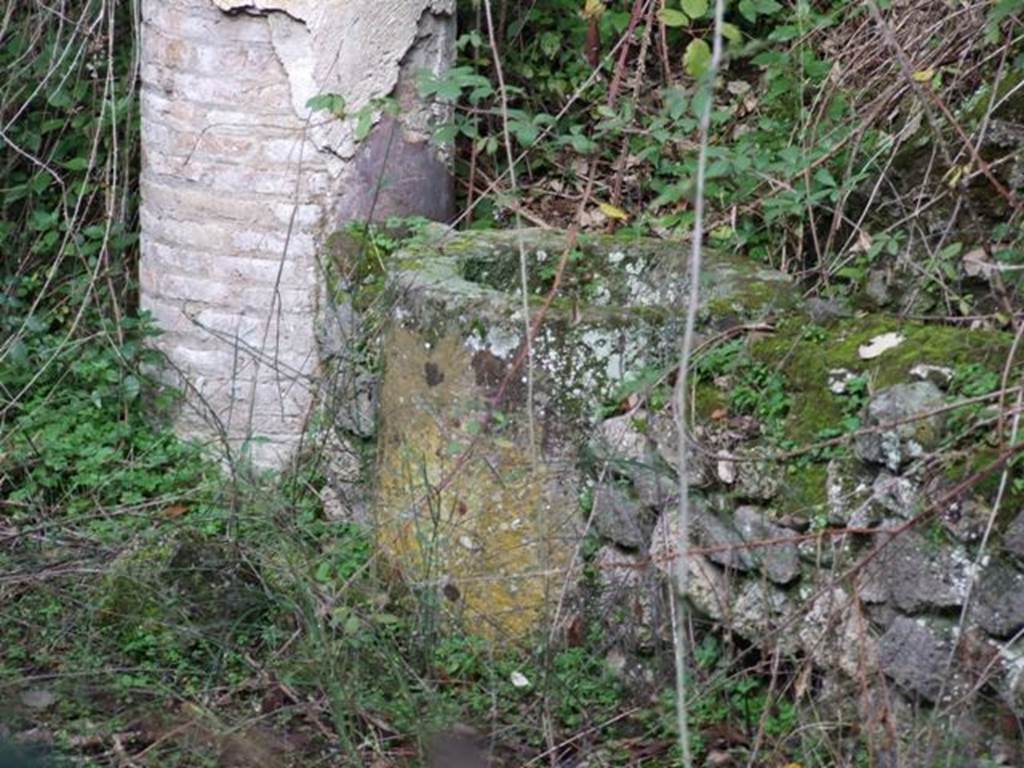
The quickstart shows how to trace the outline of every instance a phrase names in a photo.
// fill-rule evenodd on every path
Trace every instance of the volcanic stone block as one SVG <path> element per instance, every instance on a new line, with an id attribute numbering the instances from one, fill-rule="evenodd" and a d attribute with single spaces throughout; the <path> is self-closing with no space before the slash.
<path id="1" fill-rule="evenodd" d="M 592 435 L 601 407 L 619 402 L 625 384 L 646 372 L 667 368 L 675 362 L 687 285 L 679 271 L 684 249 L 680 244 L 630 238 L 596 237 L 571 244 L 566 233 L 528 230 L 447 235 L 399 254 L 388 287 L 392 309 L 385 344 L 380 406 L 377 521 L 380 546 L 413 585 L 443 594 L 441 603 L 478 633 L 496 638 L 523 636 L 549 619 L 566 585 L 570 585 L 583 524 L 578 502 L 580 452 Z M 795 301 L 783 275 L 734 257 L 710 254 L 703 275 L 702 328 L 714 312 L 738 306 L 752 318 Z M 527 260 L 529 318 L 524 317 L 519 258 Z M 563 275 L 557 276 L 561 253 L 574 248 Z M 530 355 L 525 343 L 527 321 L 535 328 Z M 546 299 L 558 276 L 561 290 L 549 303 Z"/>

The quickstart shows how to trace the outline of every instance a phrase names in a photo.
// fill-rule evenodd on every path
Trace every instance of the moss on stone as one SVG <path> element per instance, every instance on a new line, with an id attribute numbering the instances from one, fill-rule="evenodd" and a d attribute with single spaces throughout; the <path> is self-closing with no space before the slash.
<path id="1" fill-rule="evenodd" d="M 698 423 L 707 421 L 712 418 L 713 414 L 720 409 L 726 409 L 728 405 L 728 398 L 726 394 L 709 382 L 702 381 L 697 384 L 694 393 L 694 406 L 696 419 Z"/>
<path id="2" fill-rule="evenodd" d="M 762 319 L 771 314 L 785 313 L 796 307 L 796 296 L 792 292 L 780 290 L 778 286 L 757 278 L 761 270 L 754 265 L 750 265 L 749 272 L 739 272 L 740 277 L 725 291 L 713 291 L 702 311 L 707 320 L 714 325 L 729 324 L 728 321 L 743 322 Z"/>
<path id="3" fill-rule="evenodd" d="M 954 460 L 946 464 L 944 471 L 946 482 L 951 489 L 976 477 L 980 477 L 978 483 L 970 489 L 970 494 L 992 501 L 997 496 L 1001 481 L 1003 467 L 996 464 L 1000 456 L 999 449 L 991 445 L 973 443 L 970 451 L 965 454 L 957 454 Z M 1013 480 L 1014 474 L 1011 468 L 1010 482 L 1006 485 L 1001 505 L 1000 523 L 1005 524 L 1014 518 L 1024 507 L 1024 493 Z"/>
<path id="4" fill-rule="evenodd" d="M 794 464 L 787 467 L 785 477 L 781 487 L 780 501 L 781 512 L 807 518 L 811 518 L 822 511 L 827 501 L 827 468 L 825 464 L 817 463 Z"/>
<path id="5" fill-rule="evenodd" d="M 558 580 L 572 561 L 576 540 L 569 532 L 576 517 L 575 493 L 570 493 L 558 467 L 533 466 L 516 418 L 501 431 L 487 420 L 486 389 L 478 387 L 470 353 L 456 334 L 430 343 L 417 333 L 395 326 L 386 345 L 385 375 L 381 401 L 377 514 L 378 543 L 389 558 L 414 585 L 449 595 L 446 604 L 473 634 L 507 641 L 525 637 L 538 626 L 550 608 L 549 597 L 557 594 Z"/>
<path id="6" fill-rule="evenodd" d="M 827 387 L 829 370 L 844 369 L 867 378 L 873 392 L 910 379 L 910 369 L 919 364 L 931 364 L 953 368 L 972 363 L 996 365 L 1004 358 L 1012 340 L 1006 333 L 988 330 L 973 330 L 935 324 L 914 323 L 883 315 L 867 315 L 841 321 L 829 328 L 826 335 L 808 336 L 806 319 L 797 316 L 778 325 L 776 333 L 754 341 L 750 347 L 754 358 L 779 369 L 785 377 L 794 401 L 785 428 L 786 437 L 801 445 L 813 443 L 823 429 L 836 427 L 842 418 L 844 405 L 841 399 L 830 393 Z M 872 360 L 862 360 L 857 350 L 876 336 L 896 331 L 906 338 L 901 344 Z"/>

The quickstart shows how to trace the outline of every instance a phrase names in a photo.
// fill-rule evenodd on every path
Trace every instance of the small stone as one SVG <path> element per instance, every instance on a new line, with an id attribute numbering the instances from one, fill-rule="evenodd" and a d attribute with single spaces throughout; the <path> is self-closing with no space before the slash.
<path id="1" fill-rule="evenodd" d="M 932 383 L 941 388 L 947 387 L 951 381 L 954 375 L 953 369 L 948 367 L 928 364 L 919 364 L 910 369 L 910 375 L 921 381 L 927 381 Z"/>
<path id="2" fill-rule="evenodd" d="M 610 469 L 618 475 L 629 479 L 638 500 L 646 506 L 659 509 L 675 497 L 678 483 L 674 471 L 660 456 L 653 442 L 638 425 L 648 424 L 647 411 L 639 410 L 634 413 L 615 417 L 602 422 L 590 444 L 591 450 L 596 458 L 609 464 Z"/>
<path id="3" fill-rule="evenodd" d="M 1024 641 L 1019 640 L 1010 644 L 999 644 L 998 651 L 1004 672 L 1001 690 L 1003 697 L 1017 715 L 1019 717 L 1024 715 Z"/>
<path id="4" fill-rule="evenodd" d="M 892 475 L 883 469 L 876 478 L 872 487 L 872 499 L 878 503 L 884 509 L 904 519 L 911 519 L 918 513 L 920 506 L 920 494 L 917 485 L 909 478 Z"/>
<path id="5" fill-rule="evenodd" d="M 978 498 L 968 498 L 951 504 L 942 516 L 942 522 L 945 528 L 954 538 L 964 543 L 972 543 L 981 539 L 988 525 L 992 510 L 984 501 Z"/>
<path id="6" fill-rule="evenodd" d="M 775 585 L 756 579 L 747 579 L 738 587 L 736 596 L 730 608 L 729 619 L 730 628 L 746 639 L 757 642 L 771 633 L 790 612 L 792 604 L 785 592 Z M 793 639 L 786 634 L 772 640 L 782 650 L 788 652 L 796 650 L 793 646 Z"/>
<path id="7" fill-rule="evenodd" d="M 709 559 L 728 568 L 745 571 L 753 569 L 755 561 L 741 535 L 730 525 L 713 513 L 699 505 L 693 504 L 691 509 L 690 520 L 693 534 Z"/>
<path id="8" fill-rule="evenodd" d="M 26 707 L 30 709 L 39 711 L 47 709 L 57 702 L 57 697 L 52 691 L 42 688 L 33 688 L 22 692 L 19 697 L 22 704 Z"/>
<path id="9" fill-rule="evenodd" d="M 770 501 L 778 494 L 780 483 L 779 476 L 774 465 L 768 462 L 754 461 L 746 461 L 734 465 L 736 469 L 736 492 L 739 497 L 752 501 Z"/>
<path id="10" fill-rule="evenodd" d="M 653 647 L 659 635 L 659 618 L 665 614 L 660 609 L 662 582 L 655 572 L 651 560 L 636 553 L 622 550 L 612 545 L 604 545 L 595 555 L 591 563 L 595 572 L 597 593 L 594 599 L 597 617 L 604 626 L 605 638 L 617 647 L 627 649 L 647 649 Z"/>
<path id="11" fill-rule="evenodd" d="M 727 485 L 731 485 L 735 483 L 737 474 L 736 463 L 730 455 L 724 454 L 719 457 L 716 468 L 718 479 L 723 483 Z"/>
<path id="12" fill-rule="evenodd" d="M 915 382 L 908 384 L 899 384 L 883 390 L 872 397 L 865 409 L 863 423 L 868 432 L 858 435 L 855 441 L 855 453 L 863 462 L 885 465 L 891 472 L 898 472 L 902 464 L 938 446 L 943 434 L 944 420 L 942 414 L 932 413 L 944 404 L 943 393 L 932 382 Z"/>
<path id="13" fill-rule="evenodd" d="M 323 312 L 321 324 L 318 335 L 322 355 L 326 358 L 337 358 L 344 359 L 354 347 L 354 341 L 358 338 L 359 330 L 356 314 L 350 301 L 334 302 L 328 302 Z"/>
<path id="14" fill-rule="evenodd" d="M 962 258 L 962 267 L 965 275 L 968 277 L 982 278 L 986 280 L 991 279 L 992 275 L 999 270 L 999 266 L 991 259 L 983 248 L 976 248 L 967 252 Z"/>
<path id="15" fill-rule="evenodd" d="M 806 303 L 806 309 L 812 321 L 817 324 L 823 324 L 838 319 L 851 316 L 852 311 L 847 302 L 836 298 L 830 298 L 810 297 Z"/>
<path id="16" fill-rule="evenodd" d="M 648 455 L 647 464 L 631 464 L 625 468 L 625 473 L 631 481 L 638 500 L 646 506 L 657 510 L 661 510 L 678 499 L 678 481 L 673 470 L 666 468 L 658 455 L 653 452 Z"/>
<path id="17" fill-rule="evenodd" d="M 767 521 L 763 510 L 753 506 L 745 506 L 737 509 L 734 516 L 734 522 L 739 533 L 746 543 L 751 545 L 750 553 L 765 575 L 772 581 L 779 584 L 787 584 L 800 576 L 800 564 L 798 550 L 791 531 Z M 766 545 L 760 544 L 767 541 L 779 541 L 780 543 Z"/>
<path id="18" fill-rule="evenodd" d="M 906 691 L 930 702 L 936 702 L 944 688 L 947 694 L 952 692 L 948 684 L 944 685 L 950 675 L 952 643 L 948 633 L 939 631 L 923 621 L 901 616 L 894 620 L 879 641 L 879 660 L 882 671 Z"/>
<path id="19" fill-rule="evenodd" d="M 361 375 L 344 385 L 340 385 L 334 396 L 338 406 L 332 413 L 336 427 L 345 432 L 364 438 L 370 438 L 376 434 L 377 424 L 376 425 L 379 383 L 376 377 L 368 375 Z"/>
<path id="20" fill-rule="evenodd" d="M 833 525 L 861 528 L 873 527 L 882 520 L 882 511 L 872 496 L 870 476 L 856 462 L 842 459 L 834 459 L 827 465 L 826 478 L 826 495 L 828 507 L 828 522 Z"/>
<path id="21" fill-rule="evenodd" d="M 819 668 L 829 670 L 837 667 L 852 679 L 863 673 L 871 674 L 877 665 L 877 647 L 866 626 L 866 620 L 859 612 L 859 606 L 845 591 L 838 587 L 825 588 L 813 601 L 804 618 L 795 629 L 799 644 Z"/>
<path id="22" fill-rule="evenodd" d="M 998 637 L 1007 637 L 1019 631 L 1024 625 L 1024 575 L 1002 562 L 994 561 L 984 568 L 978 580 L 973 593 L 970 613 L 971 619 L 991 635 Z"/>
<path id="23" fill-rule="evenodd" d="M 591 443 L 591 448 L 599 459 L 614 462 L 626 461 L 643 463 L 646 459 L 648 439 L 636 426 L 645 422 L 647 418 L 646 411 L 637 412 L 614 417 L 601 422 Z"/>
<path id="24" fill-rule="evenodd" d="M 888 276 L 885 270 L 877 269 L 869 271 L 865 288 L 865 292 L 867 296 L 875 306 L 880 308 L 889 304 L 892 300 L 888 283 Z"/>
<path id="25" fill-rule="evenodd" d="M 840 368 L 842 369 L 833 369 L 828 371 L 828 382 L 827 384 L 829 391 L 836 395 L 841 395 L 847 392 L 851 381 L 859 377 L 848 369 Z"/>
<path id="26" fill-rule="evenodd" d="M 707 753 L 705 760 L 706 768 L 729 768 L 738 764 L 731 753 L 723 750 L 713 749 Z"/>
<path id="27" fill-rule="evenodd" d="M 1003 533 L 1002 542 L 1004 550 L 1018 558 L 1024 560 L 1024 510 L 1016 516 Z"/>
<path id="28" fill-rule="evenodd" d="M 688 572 L 687 599 L 700 613 L 715 621 L 721 621 L 728 615 L 731 591 L 728 583 L 722 571 L 703 555 L 691 552 L 687 559 Z M 658 570 L 668 576 L 670 582 L 674 584 L 676 563 L 679 544 L 679 538 L 675 523 L 675 515 L 663 514 L 659 520 L 652 537 L 650 555 L 652 562 Z"/>
<path id="29" fill-rule="evenodd" d="M 666 466 L 678 475 L 678 441 L 674 421 L 661 413 L 652 417 L 650 421 L 649 433 L 655 444 L 657 453 Z M 708 486 L 717 479 L 715 469 L 703 454 L 691 446 L 687 453 L 687 478 L 691 487 L 696 488 Z"/>
<path id="30" fill-rule="evenodd" d="M 653 527 L 653 515 L 637 501 L 633 499 L 620 487 L 614 483 L 602 482 L 594 489 L 592 519 L 595 529 L 605 538 L 623 547 L 631 549 L 646 549 L 650 531 Z"/>

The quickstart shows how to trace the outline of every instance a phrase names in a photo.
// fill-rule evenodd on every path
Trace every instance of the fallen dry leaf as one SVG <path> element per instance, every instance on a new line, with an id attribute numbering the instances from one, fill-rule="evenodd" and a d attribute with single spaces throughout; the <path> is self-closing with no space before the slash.
<path id="1" fill-rule="evenodd" d="M 167 519 L 173 520 L 181 517 L 188 512 L 188 506 L 178 504 L 166 507 L 162 510 L 162 516 Z"/>
<path id="2" fill-rule="evenodd" d="M 603 214 L 608 218 L 614 220 L 624 221 L 629 219 L 629 214 L 619 207 L 606 203 L 600 203 L 598 207 Z"/>
<path id="3" fill-rule="evenodd" d="M 903 335 L 896 332 L 889 332 L 874 337 L 866 344 L 859 346 L 858 353 L 860 358 L 866 360 L 877 358 L 885 352 L 902 344 L 905 339 Z"/>

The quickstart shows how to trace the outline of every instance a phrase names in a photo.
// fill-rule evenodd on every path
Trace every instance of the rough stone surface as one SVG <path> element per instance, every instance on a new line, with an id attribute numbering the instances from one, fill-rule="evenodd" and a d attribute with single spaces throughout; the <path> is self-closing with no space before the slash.
<path id="1" fill-rule="evenodd" d="M 442 72 L 453 54 L 454 0 L 354 0 L 340 4 L 319 0 L 144 0 L 141 75 L 142 148 L 140 302 L 165 332 L 156 342 L 169 358 L 188 403 L 178 422 L 181 432 L 219 444 L 233 459 L 245 454 L 260 466 L 279 466 L 293 454 L 301 440 L 320 374 L 315 324 L 321 289 L 316 256 L 324 231 L 362 211 L 371 196 L 381 202 L 378 214 L 438 214 L 446 179 L 443 158 L 425 139 L 436 109 L 411 97 L 413 75 L 422 68 Z M 356 114 L 373 99 L 391 94 L 399 98 L 406 123 L 399 127 L 379 122 L 364 143 L 355 141 Z M 310 119 L 309 98 L 321 93 L 343 94 L 350 116 L 339 120 Z M 367 175 L 387 181 L 396 162 L 419 158 L 419 170 L 385 184 L 367 185 Z M 385 164 L 376 147 L 385 143 L 396 148 Z"/>
<path id="2" fill-rule="evenodd" d="M 415 330 L 396 327 L 390 332 L 386 348 L 380 422 L 377 515 L 378 540 L 387 554 L 415 585 L 443 590 L 453 613 L 494 639 L 521 636 L 541 622 L 550 608 L 545 596 L 556 595 L 574 559 L 580 534 L 575 472 L 566 455 L 550 455 L 534 464 L 524 435 L 511 430 L 495 432 L 487 426 L 486 398 L 475 378 L 471 353 L 457 336 L 448 335 L 431 342 Z"/>
<path id="3" fill-rule="evenodd" d="M 647 418 L 646 410 L 635 413 L 625 414 L 602 421 L 598 427 L 595 437 L 591 444 L 591 448 L 597 459 L 611 463 L 616 468 L 621 464 L 626 465 L 644 462 L 648 451 L 648 438 L 637 427 L 637 422 L 645 422 Z"/>
<path id="4" fill-rule="evenodd" d="M 650 559 L 637 553 L 606 545 L 597 552 L 592 562 L 597 578 L 596 613 L 605 630 L 605 639 L 613 646 L 632 649 L 649 648 L 662 636 L 661 627 L 667 619 L 665 608 L 660 599 L 663 583 Z"/>
<path id="5" fill-rule="evenodd" d="M 632 498 L 620 487 L 616 483 L 603 482 L 594 489 L 592 519 L 594 527 L 604 537 L 614 543 L 629 549 L 646 549 L 654 519 L 644 506 Z"/>
<path id="6" fill-rule="evenodd" d="M 678 442 L 674 420 L 668 414 L 662 413 L 652 417 L 650 421 L 650 434 L 656 446 L 656 451 L 661 464 L 670 470 L 678 478 Z M 702 452 L 694 448 L 688 449 L 687 462 L 687 474 L 690 487 L 695 488 L 706 487 L 713 481 L 715 470 L 709 458 Z"/>
<path id="7" fill-rule="evenodd" d="M 1024 642 L 1019 640 L 1014 643 L 1000 646 L 998 653 L 1005 672 L 1002 687 L 1002 694 L 1004 698 L 1018 716 L 1024 716 Z"/>
<path id="8" fill-rule="evenodd" d="M 741 636 L 756 643 L 763 642 L 778 627 L 793 608 L 793 604 L 784 591 L 772 584 L 759 580 L 748 580 L 737 587 L 726 622 L 727 626 Z M 779 648 L 788 653 L 792 653 L 796 648 L 796 644 L 785 637 L 772 638 L 770 646 Z"/>
<path id="9" fill-rule="evenodd" d="M 728 627 L 750 641 L 761 642 L 766 632 L 780 624 L 782 619 L 793 606 L 786 594 L 776 586 L 757 580 L 737 580 L 735 570 L 720 568 L 710 557 L 690 550 L 687 560 L 687 599 L 699 613 Z M 674 514 L 663 514 L 652 536 L 651 561 L 674 582 L 679 538 Z"/>
<path id="10" fill-rule="evenodd" d="M 58 701 L 58 696 L 51 690 L 44 688 L 31 688 L 24 691 L 19 695 L 19 699 L 22 704 L 29 709 L 39 711 L 48 709 Z"/>
<path id="11" fill-rule="evenodd" d="M 842 318 L 851 316 L 853 313 L 848 301 L 842 299 L 812 297 L 807 300 L 807 311 L 810 318 L 816 324 L 826 324 Z"/>
<path id="12" fill-rule="evenodd" d="M 793 540 L 793 532 L 775 524 L 766 519 L 764 510 L 756 507 L 745 506 L 737 509 L 734 516 L 735 525 L 741 537 L 750 547 L 749 551 L 754 561 L 771 581 L 780 584 L 788 584 L 800 575 L 800 562 L 797 547 Z M 780 543 L 764 545 L 772 540 Z"/>
<path id="13" fill-rule="evenodd" d="M 892 300 L 889 285 L 889 275 L 883 270 L 874 269 L 869 272 L 865 292 L 867 297 L 878 307 L 883 307 L 889 304 Z"/>
<path id="14" fill-rule="evenodd" d="M 879 660 L 882 671 L 909 693 L 931 702 L 936 701 L 943 689 L 944 682 L 949 679 L 949 664 L 952 645 L 947 633 L 943 633 L 921 620 L 900 616 L 894 620 L 879 641 Z M 952 690 L 947 683 L 945 690 L 949 694 Z"/>
<path id="15" fill-rule="evenodd" d="M 677 480 L 673 470 L 661 459 L 652 440 L 637 427 L 637 423 L 647 424 L 650 417 L 646 411 L 641 411 L 614 417 L 601 422 L 589 448 L 596 459 L 607 464 L 607 468 L 617 475 L 629 479 L 637 498 L 645 505 L 659 509 L 677 497 Z"/>
<path id="16" fill-rule="evenodd" d="M 880 533 L 875 536 L 875 550 L 863 570 L 861 598 L 869 603 L 890 602 L 901 610 L 913 613 L 925 608 L 950 608 L 962 605 L 968 590 L 970 562 L 964 553 L 957 549 L 935 547 L 913 529 L 895 533 Z"/>
<path id="17" fill-rule="evenodd" d="M 944 529 L 957 540 L 964 543 L 972 543 L 980 541 L 988 527 L 992 512 L 987 502 L 978 497 L 962 499 L 948 506 L 941 518 Z M 939 493 L 943 492 L 944 485 L 939 487 Z"/>
<path id="18" fill-rule="evenodd" d="M 673 470 L 664 465 L 657 453 L 652 451 L 648 453 L 646 461 L 642 464 L 636 464 L 629 467 L 628 476 L 631 481 L 637 497 L 647 506 L 658 510 L 670 510 L 678 500 L 678 480 Z"/>
<path id="19" fill-rule="evenodd" d="M 734 527 L 699 503 L 691 503 L 691 526 L 698 545 L 705 550 L 704 554 L 712 561 L 728 568 L 744 571 L 748 571 L 755 567 L 755 560 L 744 539 Z"/>
<path id="20" fill-rule="evenodd" d="M 700 613 L 716 621 L 723 621 L 729 614 L 731 595 L 730 585 L 721 568 L 715 565 L 706 556 L 690 551 L 687 560 L 687 599 Z M 674 515 L 662 514 L 652 536 L 650 555 L 652 563 L 675 584 L 675 573 L 679 552 L 680 538 Z"/>
<path id="21" fill-rule="evenodd" d="M 921 416 L 943 406 L 944 398 L 941 390 L 928 380 L 905 384 L 897 384 L 874 395 L 866 407 L 863 422 L 866 429 L 878 429 L 856 437 L 855 448 L 858 457 L 867 462 L 884 465 L 896 473 L 904 463 L 936 447 L 942 436 L 944 420 L 941 414 Z M 914 417 L 922 417 L 909 422 Z"/>
<path id="22" fill-rule="evenodd" d="M 529 231 L 452 236 L 444 231 L 396 256 L 385 295 L 393 309 L 386 343 L 378 438 L 377 529 L 385 560 L 398 567 L 415 589 L 437 589 L 447 610 L 478 633 L 495 639 L 527 637 L 553 616 L 550 596 L 567 597 L 568 615 L 595 618 L 602 626 L 609 662 L 625 678 L 651 680 L 650 659 L 666 639 L 661 601 L 674 579 L 681 541 L 675 526 L 675 436 L 670 412 L 648 406 L 606 419 L 594 415 L 621 401 L 635 374 L 670 366 L 676 353 L 678 305 L 686 280 L 662 267 L 673 246 L 641 241 L 582 237 L 590 300 L 574 294 L 553 303 L 534 341 L 533 400 L 515 360 L 521 359 L 524 320 L 517 290 L 520 237 L 531 270 L 530 301 L 538 307 L 549 285 L 540 267 L 565 248 L 564 233 Z M 923 429 L 885 428 L 873 454 L 799 466 L 799 473 L 761 464 L 766 443 L 754 419 L 714 418 L 696 425 L 689 469 L 693 491 L 685 593 L 694 613 L 709 622 L 711 632 L 732 632 L 769 652 L 810 662 L 834 691 L 846 688 L 860 704 L 860 682 L 894 691 L 892 707 L 911 711 L 910 695 L 927 704 L 936 695 L 934 661 L 950 644 L 946 626 L 966 600 L 973 566 L 962 545 L 942 535 L 956 502 L 926 525 L 914 526 L 924 498 L 938 498 L 948 477 L 920 472 L 911 459 L 933 448 L 943 425 L 926 417 Z M 983 670 L 1008 701 L 1019 695 L 1012 659 L 992 661 L 1024 617 L 1015 599 L 1024 578 L 998 547 L 992 547 L 993 562 L 979 577 L 964 636 L 978 636 L 976 659 L 955 658 L 951 680 L 982 680 L 965 673 Z M 866 419 L 877 426 L 939 404 L 933 384 L 885 388 L 871 400 Z M 829 361 L 828 369 L 862 373 L 857 351 L 879 324 L 872 320 L 870 333 L 831 329 L 850 357 Z M 727 295 L 744 268 L 711 254 L 709 274 L 722 270 L 715 300 L 734 306 L 741 300 Z M 577 503 L 579 487 L 596 487 L 591 532 L 598 546 L 579 548 L 585 517 Z M 784 287 L 754 271 L 740 280 L 758 287 L 755 308 Z M 884 372 L 886 385 L 912 375 L 913 359 Z M 728 390 L 729 383 L 716 381 L 698 411 Z M 896 685 L 884 685 L 878 637 L 885 636 L 884 668 Z M 823 398 L 833 398 L 826 376 L 812 376 Z M 999 534 L 1012 547 L 1013 525 Z M 823 417 L 840 410 L 822 402 Z"/>
<path id="23" fill-rule="evenodd" d="M 907 520 L 911 519 L 920 511 L 921 503 L 919 488 L 915 482 L 907 477 L 895 476 L 884 470 L 877 475 L 872 487 L 872 499 L 877 502 L 885 510 Z"/>
<path id="24" fill-rule="evenodd" d="M 987 632 L 996 637 L 1008 637 L 1024 627 L 1024 575 L 1009 566 L 999 562 L 993 562 L 983 569 L 972 592 L 970 617 Z"/>
<path id="25" fill-rule="evenodd" d="M 870 631 L 867 620 L 860 612 L 857 602 L 846 591 L 833 586 L 822 589 L 818 595 L 812 599 L 809 609 L 796 631 L 801 646 L 821 669 L 837 668 L 852 679 L 862 672 L 871 673 L 877 665 L 877 648 Z"/>
<path id="26" fill-rule="evenodd" d="M 756 462 L 749 461 L 735 463 L 735 479 L 736 493 L 740 498 L 756 502 L 766 502 L 772 500 L 779 493 L 780 481 L 776 467 L 771 462 Z"/>
<path id="27" fill-rule="evenodd" d="M 833 459 L 827 466 L 826 483 L 826 494 L 828 509 L 828 523 L 859 528 L 873 527 L 882 520 L 882 512 L 872 493 L 872 481 L 853 461 Z"/>
<path id="28" fill-rule="evenodd" d="M 1017 514 L 1003 533 L 1002 540 L 1003 548 L 1005 551 L 1018 558 L 1024 560 L 1024 511 Z"/>
<path id="29" fill-rule="evenodd" d="M 371 489 L 365 484 L 366 469 L 363 455 L 347 436 L 339 435 L 336 431 L 328 434 L 324 440 L 321 447 L 325 459 L 323 467 L 325 481 L 320 493 L 325 518 L 334 522 L 353 523 L 363 526 L 372 525 Z"/>

